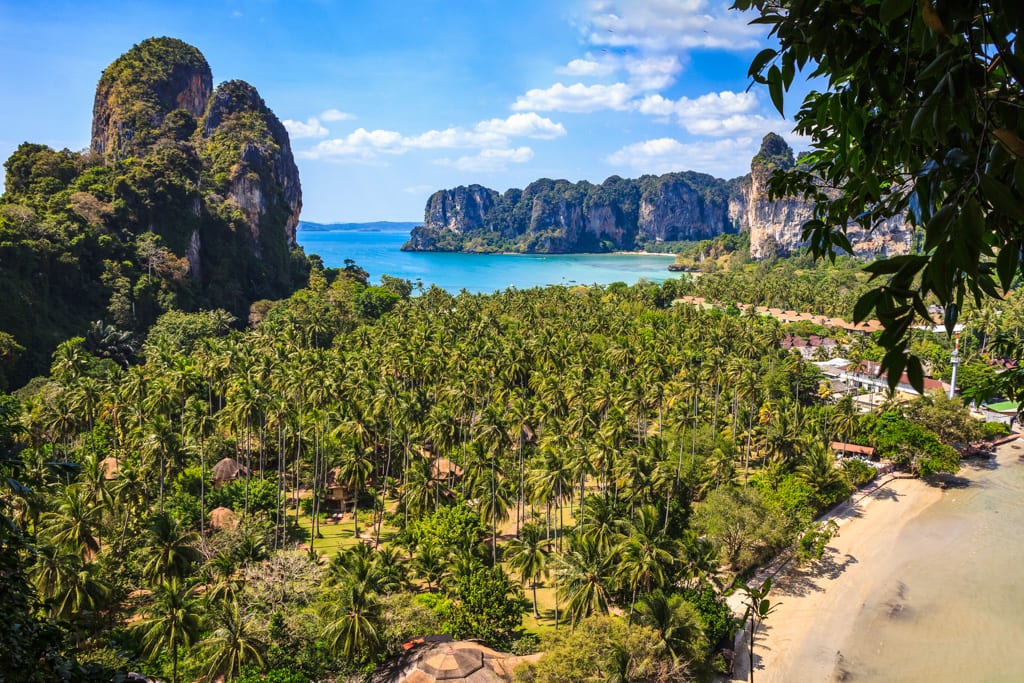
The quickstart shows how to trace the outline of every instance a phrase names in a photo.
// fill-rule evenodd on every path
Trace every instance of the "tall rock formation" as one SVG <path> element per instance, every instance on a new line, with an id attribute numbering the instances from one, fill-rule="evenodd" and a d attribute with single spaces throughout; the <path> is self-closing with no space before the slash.
<path id="1" fill-rule="evenodd" d="M 279 296 L 289 291 L 292 279 L 290 251 L 296 247 L 296 229 L 301 209 L 301 189 L 287 131 L 251 85 L 242 81 L 226 81 L 213 90 L 211 69 L 198 49 L 174 38 L 153 38 L 142 41 L 116 60 L 102 74 L 96 91 L 91 148 L 110 165 L 132 164 L 145 170 L 143 178 L 128 188 L 139 202 L 135 217 L 146 231 L 159 235 L 175 256 L 186 260 L 188 272 L 212 304 L 225 305 L 239 312 L 244 302 L 256 297 Z M 166 186 L 163 192 L 151 191 L 158 180 Z"/>
<path id="2" fill-rule="evenodd" d="M 142 336 L 159 315 L 171 309 L 225 308 L 244 321 L 254 300 L 285 297 L 307 281 L 308 262 L 294 241 L 301 204 L 301 187 L 286 130 L 252 86 L 235 80 L 213 89 L 211 69 L 198 49 L 173 38 L 151 38 L 138 43 L 103 71 L 96 89 L 90 154 L 24 143 L 7 160 L 5 192 L 0 202 L 0 291 L 11 294 L 0 298 L 0 332 L 13 337 L 21 355 L 8 377 L 16 384 L 46 369 L 53 349 L 60 340 L 83 333 L 96 319 Z"/>
<path id="3" fill-rule="evenodd" d="M 795 162 L 792 150 L 782 137 L 768 133 L 752 162 L 750 175 L 726 181 L 692 171 L 629 179 L 612 176 L 600 184 L 543 179 L 533 182 L 523 190 L 511 189 L 502 194 L 479 185 L 438 191 L 428 199 L 423 225 L 415 228 L 403 249 L 415 251 L 516 251 L 530 253 L 597 252 L 634 249 L 663 242 L 706 240 L 727 233 L 749 232 L 751 257 L 758 259 L 790 253 L 803 246 L 802 225 L 813 217 L 814 205 L 797 198 L 768 200 L 768 182 L 774 170 L 791 168 Z M 857 255 L 887 255 L 908 252 L 913 231 L 898 221 L 891 221 L 868 232 L 851 225 L 847 231 Z"/>
<path id="4" fill-rule="evenodd" d="M 792 150 L 782 137 L 769 132 L 764 138 L 758 154 L 753 157 L 745 207 L 737 207 L 742 223 L 749 232 L 751 258 L 760 259 L 773 255 L 788 255 L 807 244 L 802 235 L 802 225 L 814 216 L 814 204 L 795 197 L 772 200 L 768 199 L 768 182 L 774 170 L 788 170 L 796 163 Z M 847 233 L 856 256 L 866 257 L 904 254 L 909 251 L 913 230 L 903 220 L 893 219 L 866 231 L 854 223 L 847 227 Z"/>
<path id="5" fill-rule="evenodd" d="M 165 37 L 146 39 L 118 58 L 105 69 L 98 83 L 94 100 L 91 146 L 92 152 L 119 160 L 140 152 L 153 144 L 166 115 L 181 108 L 197 119 L 205 112 L 212 90 L 212 72 L 203 55 L 194 47 L 180 40 Z"/>
<path id="6" fill-rule="evenodd" d="M 424 225 L 414 229 L 404 249 L 431 251 L 518 251 L 528 253 L 598 252 L 634 249 L 646 243 L 710 238 L 725 232 L 736 232 L 739 225 L 729 218 L 730 195 L 735 189 L 735 182 L 719 180 L 703 174 L 685 172 L 630 180 L 612 176 L 598 186 L 585 181 L 574 183 L 563 180 L 540 179 L 522 190 L 512 189 L 503 194 L 475 185 L 436 192 L 427 202 Z"/>

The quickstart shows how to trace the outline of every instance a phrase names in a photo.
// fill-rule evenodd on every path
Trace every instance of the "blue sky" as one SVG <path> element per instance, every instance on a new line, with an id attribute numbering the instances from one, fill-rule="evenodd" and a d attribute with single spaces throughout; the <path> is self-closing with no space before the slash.
<path id="1" fill-rule="evenodd" d="M 787 133 L 791 124 L 773 112 L 766 90 L 748 87 L 747 65 L 765 44 L 765 32 L 718 0 L 383 0 L 103 2 L 52 0 L 2 0 L 0 8 L 0 90 L 6 94 L 0 112 L 0 154 L 5 160 L 23 140 L 76 150 L 88 147 L 94 89 L 102 70 L 119 55 L 146 37 L 168 35 L 196 45 L 209 61 L 216 82 L 241 78 L 253 84 L 290 131 L 303 189 L 303 219 L 313 221 L 422 220 L 424 204 L 432 191 L 474 182 L 503 191 L 545 177 L 600 182 L 614 173 L 625 177 L 690 169 L 728 178 L 744 174 L 765 132 L 780 132 L 799 150 L 801 140 Z"/>

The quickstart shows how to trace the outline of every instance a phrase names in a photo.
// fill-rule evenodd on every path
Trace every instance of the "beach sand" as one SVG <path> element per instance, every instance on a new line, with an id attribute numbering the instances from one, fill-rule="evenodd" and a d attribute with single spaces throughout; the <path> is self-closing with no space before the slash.
<path id="1" fill-rule="evenodd" d="M 876 490 L 835 512 L 840 532 L 830 543 L 822 560 L 801 566 L 789 565 L 775 576 L 769 600 L 778 606 L 759 629 L 755 643 L 755 681 L 762 682 L 882 680 L 872 675 L 864 676 L 864 652 L 851 661 L 847 646 L 855 650 L 872 637 L 864 633 L 864 624 L 879 623 L 878 619 L 913 619 L 907 585 L 908 550 L 938 540 L 919 538 L 918 524 L 906 535 L 907 526 L 949 494 L 956 495 L 956 489 L 946 489 L 909 478 L 886 478 Z M 994 465 L 1021 468 L 1020 457 L 1024 450 L 1019 441 L 999 447 Z M 979 475 L 975 465 L 963 468 L 955 481 L 961 486 L 969 486 Z M 747 651 L 737 652 L 735 680 L 747 680 Z M 861 631 L 853 633 L 859 623 Z"/>

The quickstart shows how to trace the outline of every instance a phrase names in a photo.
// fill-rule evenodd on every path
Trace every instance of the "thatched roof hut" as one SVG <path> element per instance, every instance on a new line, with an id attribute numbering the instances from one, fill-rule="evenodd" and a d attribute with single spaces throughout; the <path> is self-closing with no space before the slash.
<path id="1" fill-rule="evenodd" d="M 238 516 L 232 509 L 225 507 L 217 507 L 210 511 L 210 527 L 216 530 L 225 530 L 235 528 L 238 524 Z"/>
<path id="2" fill-rule="evenodd" d="M 457 464 L 451 460 L 445 457 L 438 457 L 431 462 L 431 477 L 438 480 L 451 480 L 460 478 L 463 474 L 463 469 Z"/>
<path id="3" fill-rule="evenodd" d="M 214 465 L 211 471 L 215 485 L 222 485 L 243 477 L 248 477 L 250 473 L 249 469 L 232 458 L 225 457 Z"/>
<path id="4" fill-rule="evenodd" d="M 404 655 L 381 668 L 373 678 L 374 683 L 435 683 L 439 681 L 450 683 L 507 683 L 512 680 L 512 668 L 519 660 L 475 642 L 467 641 L 454 641 L 440 642 L 432 637 L 413 641 L 409 650 Z"/>

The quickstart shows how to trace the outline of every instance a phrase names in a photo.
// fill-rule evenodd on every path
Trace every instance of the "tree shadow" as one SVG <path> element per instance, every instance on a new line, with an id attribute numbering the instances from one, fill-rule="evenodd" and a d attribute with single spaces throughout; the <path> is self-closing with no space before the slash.
<path id="1" fill-rule="evenodd" d="M 878 500 L 887 500 L 893 502 L 899 502 L 899 499 L 905 495 L 891 488 L 883 487 L 875 491 L 872 495 L 872 497 Z"/>
<path id="2" fill-rule="evenodd" d="M 934 487 L 942 489 L 965 489 L 973 483 L 967 478 L 945 473 L 941 473 L 925 480 L 928 485 Z"/>
<path id="3" fill-rule="evenodd" d="M 802 597 L 813 593 L 826 591 L 817 582 L 821 579 L 834 580 L 844 573 L 848 567 L 858 562 L 856 558 L 849 554 L 840 555 L 835 547 L 827 547 L 826 552 L 820 560 L 814 560 L 801 565 L 792 565 L 784 572 L 773 578 L 773 592 L 783 596 Z"/>
<path id="4" fill-rule="evenodd" d="M 1000 468 L 1000 466 L 996 457 L 992 454 L 988 454 L 981 456 L 975 456 L 961 459 L 961 466 L 976 471 L 992 471 Z"/>

